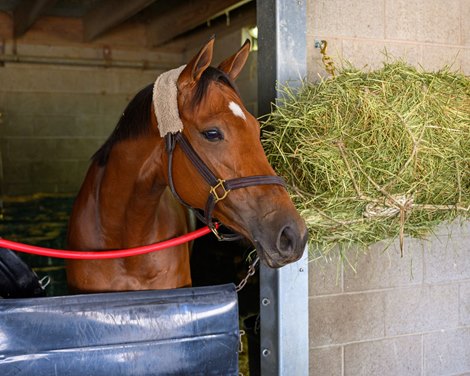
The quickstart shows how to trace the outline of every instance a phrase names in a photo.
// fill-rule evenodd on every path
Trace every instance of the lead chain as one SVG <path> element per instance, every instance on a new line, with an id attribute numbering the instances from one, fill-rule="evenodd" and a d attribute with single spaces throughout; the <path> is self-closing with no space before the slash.
<path id="1" fill-rule="evenodd" d="M 249 267 L 247 275 L 243 278 L 237 286 L 236 288 L 236 292 L 240 292 L 243 289 L 247 282 L 249 278 L 253 276 L 256 272 L 256 268 L 259 261 L 259 257 L 256 257 L 252 264 Z"/>

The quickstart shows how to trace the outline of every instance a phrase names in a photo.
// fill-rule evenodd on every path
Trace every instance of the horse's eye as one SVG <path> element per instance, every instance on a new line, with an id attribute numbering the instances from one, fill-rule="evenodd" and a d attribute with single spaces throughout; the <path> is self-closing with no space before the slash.
<path id="1" fill-rule="evenodd" d="M 209 129 L 201 132 L 204 137 L 205 138 L 210 141 L 216 141 L 223 140 L 224 137 L 223 136 L 222 132 L 217 128 L 212 128 L 214 129 Z"/>

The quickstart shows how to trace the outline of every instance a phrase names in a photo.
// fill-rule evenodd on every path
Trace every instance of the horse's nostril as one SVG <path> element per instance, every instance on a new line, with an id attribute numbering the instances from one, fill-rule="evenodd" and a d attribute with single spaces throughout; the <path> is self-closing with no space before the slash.
<path id="1" fill-rule="evenodd" d="M 279 252 L 291 252 L 295 249 L 297 236 L 293 228 L 287 225 L 280 231 L 277 242 L 277 247 Z"/>

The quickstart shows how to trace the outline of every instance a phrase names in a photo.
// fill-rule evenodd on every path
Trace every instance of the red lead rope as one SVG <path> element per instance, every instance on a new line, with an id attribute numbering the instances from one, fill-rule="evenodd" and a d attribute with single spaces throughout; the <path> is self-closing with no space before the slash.
<path id="1" fill-rule="evenodd" d="M 56 258 L 89 260 L 106 259 L 127 257 L 140 255 L 152 252 L 159 251 L 172 247 L 177 246 L 196 239 L 210 233 L 211 231 L 207 226 L 182 236 L 157 243 L 128 249 L 116 250 L 92 251 L 83 251 L 61 250 L 28 245 L 11 241 L 4 239 L 0 239 L 0 247 L 3 247 L 25 253 Z M 217 223 L 215 227 L 219 227 Z"/>

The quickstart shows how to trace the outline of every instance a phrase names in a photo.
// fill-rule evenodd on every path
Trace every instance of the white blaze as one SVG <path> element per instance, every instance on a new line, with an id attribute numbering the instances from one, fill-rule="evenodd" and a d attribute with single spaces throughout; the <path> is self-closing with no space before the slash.
<path id="1" fill-rule="evenodd" d="M 243 111 L 239 105 L 232 101 L 229 103 L 229 107 L 235 116 L 237 116 L 245 120 L 246 120 L 246 117 Z"/>

